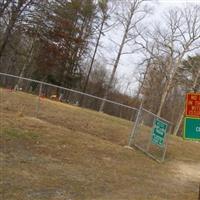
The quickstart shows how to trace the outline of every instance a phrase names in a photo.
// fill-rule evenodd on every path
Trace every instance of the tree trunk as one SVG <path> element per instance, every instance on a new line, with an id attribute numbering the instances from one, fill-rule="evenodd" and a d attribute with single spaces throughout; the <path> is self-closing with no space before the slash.
<path id="1" fill-rule="evenodd" d="M 94 52 L 92 58 L 89 70 L 87 76 L 86 81 L 83 88 L 82 92 L 85 93 L 88 85 L 89 79 L 93 66 L 97 51 L 98 47 L 99 47 L 99 43 L 101 38 L 102 32 L 104 25 L 106 19 L 104 18 L 103 18 L 100 29 L 99 34 L 97 39 L 97 43 L 96 43 Z M 85 96 L 81 95 L 80 103 L 79 103 L 81 107 L 84 99 L 84 97 Z"/>
<path id="2" fill-rule="evenodd" d="M 119 62 L 119 60 L 120 60 L 123 49 L 124 46 L 126 41 L 127 35 L 129 31 L 129 29 L 132 19 L 134 12 L 135 11 L 131 11 L 131 14 L 128 20 L 127 24 L 120 46 L 116 60 L 112 71 L 111 77 L 108 84 L 107 88 L 100 107 L 99 112 L 103 112 L 106 100 L 108 98 L 109 92 L 112 86 L 112 85 L 115 75 Z"/>
<path id="3" fill-rule="evenodd" d="M 97 51 L 99 44 L 102 33 L 103 28 L 105 21 L 105 19 L 103 19 L 100 29 L 99 34 L 97 40 L 97 41 L 94 52 L 91 62 L 88 74 L 86 80 L 83 90 L 83 92 L 86 92 L 87 87 L 90 75 L 94 62 Z"/>
<path id="4" fill-rule="evenodd" d="M 149 58 L 147 65 L 147 67 L 146 67 L 143 79 L 141 85 L 140 85 L 136 95 L 136 99 L 138 100 L 141 93 L 141 91 L 145 83 L 146 78 L 148 74 L 148 71 L 150 66 L 150 62 L 151 62 Z"/>
<path id="5" fill-rule="evenodd" d="M 109 81 L 108 85 L 106 89 L 106 91 L 104 95 L 103 100 L 101 104 L 100 109 L 99 111 L 102 112 L 103 112 L 103 111 L 105 104 L 106 101 L 105 101 L 108 97 L 109 92 L 113 81 L 114 79 L 115 74 L 117 69 L 116 64 L 113 68 L 110 80 Z"/>
<path id="6" fill-rule="evenodd" d="M 36 38 L 34 38 L 32 42 L 28 57 L 27 61 L 25 62 L 21 71 L 19 75 L 20 78 L 19 78 L 17 83 L 14 88 L 16 90 L 18 90 L 22 81 L 22 79 L 21 79 L 24 75 L 25 72 L 27 68 L 31 62 L 33 55 L 33 50 L 34 44 L 36 40 Z"/>
<path id="7" fill-rule="evenodd" d="M 161 116 L 162 109 L 164 105 L 166 99 L 171 86 L 171 80 L 168 85 L 167 83 L 167 85 L 165 89 L 163 94 L 162 95 L 160 104 L 157 114 L 159 116 Z"/>
<path id="8" fill-rule="evenodd" d="M 11 34 L 11 33 L 14 23 L 13 23 L 9 25 L 8 25 L 5 35 L 3 39 L 2 46 L 1 44 L 0 51 L 0 59 L 2 57 L 3 51 L 4 51 L 7 44 L 10 36 Z"/>
<path id="9" fill-rule="evenodd" d="M 13 13 L 11 13 L 11 17 L 10 19 L 7 27 L 5 32 L 5 36 L 3 38 L 2 44 L 0 48 L 0 60 L 1 58 L 3 53 L 6 47 L 8 42 L 11 35 L 12 30 L 17 20 L 17 19 L 21 13 L 20 9 L 23 4 L 22 5 L 19 1 L 18 4 L 18 5 L 16 10 L 13 9 L 11 12 Z"/>
<path id="10" fill-rule="evenodd" d="M 171 68 L 170 66 L 171 70 L 170 74 L 169 79 L 166 86 L 163 94 L 162 95 L 161 100 L 157 114 L 159 116 L 161 116 L 161 113 L 165 102 L 168 94 L 171 88 L 173 81 L 174 78 L 178 68 L 180 64 L 180 59 L 178 63 L 175 63 L 173 62 L 173 58 L 171 58 L 171 64 L 170 62 Z M 175 64 L 175 66 L 173 65 Z"/>

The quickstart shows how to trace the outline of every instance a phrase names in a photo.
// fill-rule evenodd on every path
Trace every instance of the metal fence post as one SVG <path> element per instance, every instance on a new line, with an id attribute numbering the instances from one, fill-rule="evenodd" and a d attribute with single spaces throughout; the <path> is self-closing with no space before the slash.
<path id="1" fill-rule="evenodd" d="M 139 119 L 141 114 L 143 103 L 144 102 L 142 102 L 138 111 L 137 117 L 133 128 L 129 138 L 128 146 L 131 146 L 132 142 L 133 139 L 136 131 L 137 125 L 138 127 Z"/>
<path id="2" fill-rule="evenodd" d="M 39 94 L 36 105 L 36 118 L 37 118 L 39 113 L 40 107 L 40 98 L 42 94 L 42 86 L 43 86 L 41 82 L 39 90 Z"/>

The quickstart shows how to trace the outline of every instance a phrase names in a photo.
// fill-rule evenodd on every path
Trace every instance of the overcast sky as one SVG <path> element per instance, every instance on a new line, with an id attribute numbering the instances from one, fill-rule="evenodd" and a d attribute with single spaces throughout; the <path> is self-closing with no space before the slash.
<path id="1" fill-rule="evenodd" d="M 138 71 L 137 63 L 138 63 L 140 59 L 140 55 L 133 55 L 127 54 L 129 55 L 124 55 L 122 56 L 118 67 L 117 74 L 117 75 L 124 86 L 125 89 L 125 85 L 130 79 L 132 82 L 132 86 L 130 89 L 129 93 L 133 94 L 133 90 L 137 87 L 137 81 L 136 79 Z M 112 64 L 114 59 L 116 58 L 116 54 L 118 49 L 119 49 L 117 45 L 113 42 L 109 41 L 111 40 L 116 41 L 114 42 L 120 43 L 122 37 L 122 33 L 117 29 L 112 30 L 108 33 L 102 38 L 101 43 L 103 46 L 102 51 L 101 49 L 98 53 L 98 58 L 103 59 L 103 57 L 106 58 L 106 59 L 108 63 L 107 68 L 111 71 L 113 66 Z M 184 7 L 189 5 L 190 4 L 200 4 L 200 0 L 158 0 L 158 4 L 155 4 L 155 8 L 154 13 L 152 17 L 152 21 L 155 19 L 160 19 L 162 18 L 162 14 L 169 9 L 175 7 Z"/>

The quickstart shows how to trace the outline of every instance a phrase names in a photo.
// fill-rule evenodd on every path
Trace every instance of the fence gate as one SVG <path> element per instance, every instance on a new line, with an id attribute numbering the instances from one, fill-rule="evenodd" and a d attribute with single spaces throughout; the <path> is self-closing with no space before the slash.
<path id="1" fill-rule="evenodd" d="M 135 124 L 129 138 L 129 146 L 133 145 L 145 153 L 152 158 L 159 162 L 163 162 L 164 161 L 167 148 L 167 142 L 170 130 L 171 130 L 172 124 L 166 120 L 145 109 L 141 106 L 139 110 Z"/>

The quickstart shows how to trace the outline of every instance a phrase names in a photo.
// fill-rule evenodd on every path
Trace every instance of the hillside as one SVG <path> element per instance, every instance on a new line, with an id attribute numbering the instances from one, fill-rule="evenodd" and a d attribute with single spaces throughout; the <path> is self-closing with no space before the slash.
<path id="1" fill-rule="evenodd" d="M 21 92 L 12 92 L 0 89 L 0 123 L 1 127 L 0 156 L 1 163 L 0 168 L 0 195 L 2 200 L 197 200 L 200 180 L 200 143 L 196 142 L 185 141 L 178 137 L 170 136 L 166 159 L 165 163 L 160 164 L 149 158 L 137 149 L 131 150 L 125 148 L 132 125 L 129 121 L 124 120 L 89 110 L 70 105 L 64 104 L 46 99 L 42 99 L 38 118 L 35 118 L 35 114 L 37 97 Z"/>

